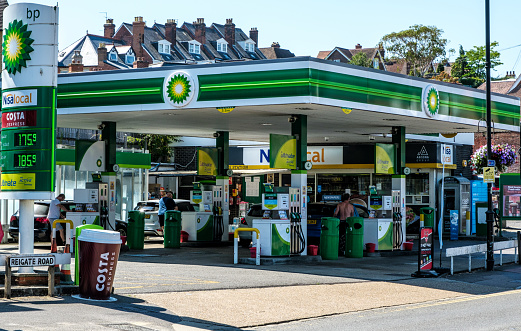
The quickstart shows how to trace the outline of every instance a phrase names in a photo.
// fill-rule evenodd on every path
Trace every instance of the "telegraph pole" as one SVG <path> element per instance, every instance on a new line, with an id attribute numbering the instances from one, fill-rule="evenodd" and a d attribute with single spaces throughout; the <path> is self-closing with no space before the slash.
<path id="1" fill-rule="evenodd" d="M 487 119 L 486 117 L 487 125 L 487 162 L 492 159 L 491 156 L 492 152 L 491 133 L 491 80 L 490 73 L 491 69 L 490 48 L 490 0 L 485 0 L 485 16 L 486 48 L 486 109 Z M 487 194 L 488 208 L 486 212 L 487 236 L 487 246 L 486 267 L 487 271 L 492 271 L 494 267 L 493 238 L 493 221 L 494 215 L 492 203 L 492 183 L 487 183 Z"/>

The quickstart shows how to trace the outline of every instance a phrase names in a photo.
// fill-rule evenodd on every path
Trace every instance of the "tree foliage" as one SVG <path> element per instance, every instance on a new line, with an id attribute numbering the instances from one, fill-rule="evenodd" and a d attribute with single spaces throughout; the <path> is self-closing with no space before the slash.
<path id="1" fill-rule="evenodd" d="M 141 138 L 127 137 L 127 140 L 132 143 L 137 143 L 142 148 L 146 148 L 150 151 L 151 157 L 152 162 L 168 162 L 172 154 L 172 150 L 169 145 L 174 142 L 180 141 L 178 136 L 163 135 L 151 134 L 144 134 Z"/>
<path id="2" fill-rule="evenodd" d="M 434 61 L 445 56 L 446 52 L 447 39 L 442 38 L 443 31 L 434 26 L 414 25 L 408 29 L 398 32 L 394 32 L 381 37 L 386 49 L 393 57 L 405 59 L 411 66 L 410 75 L 423 76 L 432 65 Z"/>
<path id="3" fill-rule="evenodd" d="M 461 84 L 476 87 L 482 84 L 486 79 L 486 46 L 475 46 L 469 51 L 465 52 L 462 46 L 460 46 L 459 56 L 452 65 L 451 74 L 453 77 L 458 78 Z M 500 53 L 493 48 L 500 46 L 498 42 L 491 42 L 491 69 L 502 64 L 500 61 Z"/>
<path id="4" fill-rule="evenodd" d="M 364 52 L 360 51 L 352 57 L 349 63 L 353 65 L 364 67 L 372 67 L 372 62 L 367 56 Z"/>

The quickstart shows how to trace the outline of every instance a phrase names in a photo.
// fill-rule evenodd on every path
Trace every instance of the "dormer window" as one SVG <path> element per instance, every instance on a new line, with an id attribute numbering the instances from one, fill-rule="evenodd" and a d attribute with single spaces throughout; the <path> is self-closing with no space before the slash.
<path id="1" fill-rule="evenodd" d="M 248 40 L 245 44 L 245 50 L 249 52 L 254 52 L 255 48 L 255 46 L 254 42 L 248 42 Z"/>
<path id="2" fill-rule="evenodd" d="M 134 60 L 135 62 L 135 57 L 133 53 L 131 54 L 127 53 L 125 57 L 125 63 L 128 64 L 133 64 Z"/>
<path id="3" fill-rule="evenodd" d="M 200 54 L 200 44 L 194 42 L 190 42 L 189 45 L 189 53 L 198 54 Z"/>
<path id="4" fill-rule="evenodd" d="M 379 67 L 379 60 L 378 58 L 374 58 L 373 61 L 373 67 L 374 69 L 378 69 Z"/>
<path id="5" fill-rule="evenodd" d="M 217 43 L 217 50 L 218 52 L 222 52 L 226 53 L 227 51 L 227 44 L 225 43 Z"/>
<path id="6" fill-rule="evenodd" d="M 158 52 L 161 53 L 166 54 L 170 54 L 170 49 L 171 49 L 170 45 L 171 45 L 168 41 L 164 40 L 160 40 L 159 42 L 158 40 Z"/>
<path id="7" fill-rule="evenodd" d="M 218 52 L 227 53 L 227 50 L 228 42 L 223 38 L 216 40 L 217 46 L 217 50 Z"/>
<path id="8" fill-rule="evenodd" d="M 114 52 L 110 52 L 109 56 L 109 60 L 112 61 L 117 61 L 117 54 Z"/>

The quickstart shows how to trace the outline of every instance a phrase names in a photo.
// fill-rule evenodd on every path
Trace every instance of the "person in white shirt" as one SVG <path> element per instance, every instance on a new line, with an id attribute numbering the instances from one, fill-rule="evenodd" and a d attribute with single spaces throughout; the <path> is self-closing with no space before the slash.
<path id="1" fill-rule="evenodd" d="M 65 195 L 63 194 L 59 194 L 55 199 L 51 201 L 47 217 L 49 221 L 51 226 L 56 219 L 58 219 L 62 218 L 61 215 L 61 211 L 68 211 L 68 209 L 60 203 L 65 199 Z M 63 243 L 65 243 L 65 232 L 62 223 L 58 223 L 56 225 L 56 229 L 58 230 L 61 240 L 62 238 Z M 52 233 L 51 231 L 51 235 L 52 237 Z"/>

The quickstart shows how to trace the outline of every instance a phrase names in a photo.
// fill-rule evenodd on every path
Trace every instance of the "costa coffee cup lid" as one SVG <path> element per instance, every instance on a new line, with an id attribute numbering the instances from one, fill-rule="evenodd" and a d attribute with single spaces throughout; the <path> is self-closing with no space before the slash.
<path id="1" fill-rule="evenodd" d="M 94 229 L 83 229 L 78 239 L 78 240 L 87 242 L 91 242 L 111 244 L 120 244 L 122 243 L 119 232 L 106 230 Z"/>

